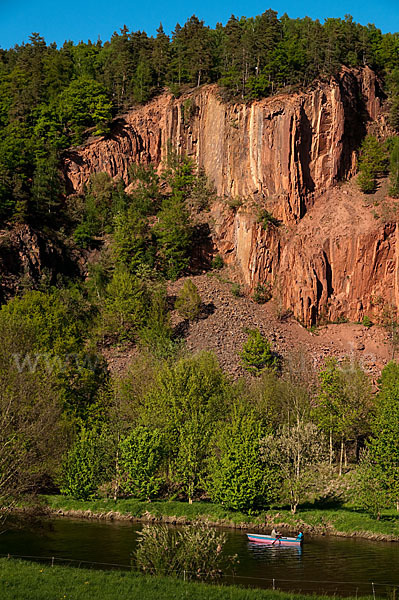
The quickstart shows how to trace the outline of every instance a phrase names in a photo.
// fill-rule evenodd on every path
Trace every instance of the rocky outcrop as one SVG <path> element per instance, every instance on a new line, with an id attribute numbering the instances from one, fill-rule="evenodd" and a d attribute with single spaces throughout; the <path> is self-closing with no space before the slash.
<path id="1" fill-rule="evenodd" d="M 337 181 L 353 172 L 356 147 L 365 130 L 365 120 L 374 118 L 378 111 L 380 103 L 377 78 L 369 68 L 358 70 L 344 69 L 339 77 L 327 83 L 318 83 L 312 90 L 291 95 L 281 95 L 248 104 L 226 104 L 219 99 L 217 86 L 205 86 L 176 100 L 169 94 L 161 95 L 143 107 L 135 109 L 115 121 L 110 135 L 104 138 L 91 139 L 85 146 L 67 151 L 64 158 L 64 170 L 69 192 L 80 192 L 93 172 L 107 172 L 113 177 L 122 177 L 127 184 L 129 166 L 134 162 L 159 164 L 166 158 L 169 143 L 180 152 L 192 156 L 213 182 L 219 196 L 264 198 L 273 203 L 276 212 L 287 222 L 302 217 L 313 200 L 315 192 L 320 193 Z"/>
<path id="2" fill-rule="evenodd" d="M 215 185 L 218 196 L 244 199 L 243 206 L 234 213 L 221 199 L 213 208 L 214 242 L 227 262 L 236 264 L 249 291 L 258 283 L 270 282 L 283 305 L 305 324 L 312 324 L 321 316 L 334 320 L 345 318 L 356 320 L 375 309 L 376 298 L 389 296 L 396 304 L 397 290 L 396 224 L 380 225 L 365 212 L 354 191 L 348 204 L 348 198 L 339 196 L 339 188 L 332 189 L 337 182 L 354 174 L 356 149 L 368 126 L 379 116 L 382 100 L 377 78 L 369 68 L 351 70 L 344 68 L 339 77 L 317 84 L 305 92 L 277 96 L 248 104 L 228 104 L 221 102 L 216 86 L 205 86 L 177 99 L 165 94 L 117 119 L 109 136 L 90 140 L 82 147 L 69 150 L 64 157 L 65 178 L 70 192 L 80 192 L 92 173 L 104 171 L 127 182 L 129 166 L 134 162 L 161 164 L 165 158 L 170 144 L 180 152 L 193 157 Z M 259 209 L 266 209 L 281 221 L 281 226 L 262 226 L 258 221 Z"/>
<path id="3" fill-rule="evenodd" d="M 69 249 L 56 237 L 51 238 L 27 225 L 16 225 L 12 229 L 0 231 L 0 270 L 1 274 L 0 289 L 0 303 L 4 302 L 21 290 L 28 287 L 34 289 L 41 285 L 51 285 L 55 284 L 59 275 L 70 276 L 82 271 L 84 267 L 83 257 L 74 249 Z"/>
<path id="4" fill-rule="evenodd" d="M 227 261 L 238 265 L 247 289 L 251 290 L 259 283 L 269 282 L 273 286 L 275 298 L 281 306 L 292 311 L 295 316 L 307 326 L 320 321 L 361 321 L 365 314 L 377 322 L 387 307 L 399 306 L 399 288 L 398 284 L 399 260 L 398 230 L 396 222 L 386 222 L 376 218 L 371 208 L 364 205 L 364 198 L 358 191 L 353 181 L 343 186 L 334 188 L 320 197 L 301 221 L 293 226 L 268 226 L 266 230 L 258 223 L 252 208 L 243 207 L 223 219 L 224 210 L 219 206 L 214 209 L 215 230 L 221 252 Z"/>

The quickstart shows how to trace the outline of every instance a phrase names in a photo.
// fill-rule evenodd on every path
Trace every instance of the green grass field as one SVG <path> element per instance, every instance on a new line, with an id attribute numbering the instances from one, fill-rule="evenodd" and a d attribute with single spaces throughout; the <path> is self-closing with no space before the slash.
<path id="1" fill-rule="evenodd" d="M 354 535 L 384 539 L 399 539 L 399 513 L 393 510 L 384 512 L 379 521 L 362 511 L 351 505 L 345 504 L 330 508 L 306 507 L 299 508 L 297 515 L 292 515 L 289 510 L 275 509 L 256 516 L 250 516 L 239 512 L 229 511 L 222 506 L 206 502 L 195 502 L 191 505 L 185 502 L 173 501 L 144 502 L 132 499 L 115 501 L 108 499 L 104 500 L 80 501 L 62 496 L 44 496 L 43 501 L 52 511 L 91 511 L 91 513 L 104 515 L 110 511 L 139 518 L 152 516 L 158 519 L 166 518 L 170 520 L 190 521 L 198 519 L 205 519 L 224 526 L 263 525 L 271 526 L 275 524 L 284 525 L 294 530 L 303 529 L 308 532 L 319 533 Z"/>
<path id="2" fill-rule="evenodd" d="M 147 576 L 129 572 L 106 572 L 59 566 L 54 567 L 17 560 L 0 559 L 0 600 L 293 600 L 310 599 L 305 594 L 292 594 L 269 590 L 249 589 L 230 586 L 220 586 L 202 583 L 185 582 L 177 579 Z M 313 595 L 314 600 L 324 599 L 327 597 Z"/>

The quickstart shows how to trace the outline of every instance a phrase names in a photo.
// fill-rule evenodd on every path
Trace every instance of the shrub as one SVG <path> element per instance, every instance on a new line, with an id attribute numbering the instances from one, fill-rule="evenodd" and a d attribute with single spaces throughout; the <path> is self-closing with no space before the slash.
<path id="1" fill-rule="evenodd" d="M 362 325 L 368 328 L 370 328 L 373 324 L 370 318 L 366 315 L 363 317 L 362 324 Z"/>
<path id="2" fill-rule="evenodd" d="M 224 262 L 222 258 L 218 253 L 213 259 L 211 265 L 213 269 L 218 269 L 216 270 L 223 268 L 224 264 Z"/>
<path id="3" fill-rule="evenodd" d="M 240 284 L 236 283 L 233 283 L 231 287 L 231 291 L 232 295 L 236 297 L 240 297 L 242 296 L 242 292 Z"/>
<path id="4" fill-rule="evenodd" d="M 190 279 L 186 280 L 180 293 L 176 301 L 175 306 L 176 309 L 182 317 L 192 321 L 198 318 L 200 314 L 202 301 L 195 284 Z"/>
<path id="5" fill-rule="evenodd" d="M 135 557 L 138 568 L 145 572 L 160 575 L 169 575 L 180 576 L 184 573 L 187 578 L 214 578 L 220 576 L 224 570 L 235 561 L 235 557 L 226 556 L 222 551 L 226 541 L 226 534 L 220 533 L 201 522 L 195 522 L 178 529 L 171 529 L 164 525 L 159 526 L 145 525 L 140 533 L 138 532 L 139 539 Z"/>
<path id="6" fill-rule="evenodd" d="M 266 283 L 264 284 L 257 284 L 253 294 L 253 299 L 256 303 L 260 304 L 264 304 L 270 300 L 272 296 L 271 287 L 270 283 Z"/>
<path id="7" fill-rule="evenodd" d="M 280 222 L 277 218 L 272 215 L 268 210 L 264 209 L 259 212 L 258 219 L 258 223 L 261 224 L 262 228 L 267 231 L 269 227 L 270 226 L 279 227 L 281 223 Z"/>

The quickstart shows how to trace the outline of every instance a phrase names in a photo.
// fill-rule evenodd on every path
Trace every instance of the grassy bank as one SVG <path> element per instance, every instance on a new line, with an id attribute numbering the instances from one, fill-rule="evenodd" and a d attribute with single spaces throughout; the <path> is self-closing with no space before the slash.
<path id="1" fill-rule="evenodd" d="M 215 525 L 242 528 L 270 529 L 273 525 L 292 530 L 303 530 L 308 533 L 347 536 L 354 536 L 372 539 L 392 539 L 399 540 L 399 514 L 395 511 L 385 511 L 379 521 L 362 511 L 351 505 L 345 504 L 335 508 L 301 508 L 295 516 L 287 510 L 274 509 L 256 516 L 250 516 L 239 512 L 229 511 L 222 506 L 206 502 L 196 502 L 191 505 L 185 502 L 171 501 L 145 502 L 132 499 L 115 501 L 108 499 L 104 500 L 80 501 L 62 496 L 44 496 L 43 501 L 50 511 L 61 515 L 75 517 L 113 519 L 132 519 L 184 523 L 199 519 L 204 519 Z"/>
<path id="2" fill-rule="evenodd" d="M 195 600 L 297 600 L 310 598 L 303 594 L 294 594 L 268 590 L 246 589 L 230 586 L 221 586 L 192 582 L 186 582 L 172 578 L 149 576 L 128 572 L 106 572 L 59 566 L 52 567 L 39 564 L 16 560 L 0 559 L 0 596 L 2 600 L 116 600 L 171 600 L 185 600 L 189 598 Z M 314 595 L 313 600 L 324 599 L 327 597 Z"/>

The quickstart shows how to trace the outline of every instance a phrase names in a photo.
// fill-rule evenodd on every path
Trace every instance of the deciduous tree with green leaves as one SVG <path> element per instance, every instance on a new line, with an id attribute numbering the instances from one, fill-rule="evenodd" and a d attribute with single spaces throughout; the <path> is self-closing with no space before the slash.
<path id="1" fill-rule="evenodd" d="M 274 435 L 270 435 L 263 438 L 260 444 L 262 457 L 267 465 L 274 465 L 281 478 L 280 499 L 284 502 L 289 502 L 293 514 L 295 514 L 299 503 L 308 500 L 315 499 L 322 493 L 326 472 L 325 468 L 327 456 L 327 446 L 326 441 L 314 423 L 299 422 L 290 427 L 285 425 Z"/>
<path id="2" fill-rule="evenodd" d="M 330 455 L 330 466 L 333 462 L 334 450 L 334 445 L 339 445 L 339 474 L 342 474 L 343 461 L 346 456 L 346 445 L 349 440 L 354 440 L 356 445 L 359 438 L 368 433 L 372 403 L 371 383 L 368 377 L 357 363 L 348 360 L 339 365 L 336 359 L 328 359 L 324 368 L 319 374 L 320 390 L 313 413 L 315 419 L 319 426 L 329 439 Z"/>
<path id="3" fill-rule="evenodd" d="M 101 430 L 95 429 L 87 429 L 83 427 L 80 431 L 74 444 L 68 453 L 63 465 L 61 479 L 61 484 L 60 488 L 62 493 L 78 499 L 86 500 L 96 496 L 99 486 L 108 480 L 109 476 L 110 457 L 108 453 L 108 444 L 105 434 Z"/>
<path id="4" fill-rule="evenodd" d="M 372 436 L 368 444 L 369 454 L 369 463 L 371 467 L 371 472 L 375 485 L 379 485 L 384 492 L 387 500 L 399 510 L 399 364 L 392 361 L 382 370 L 380 391 L 377 398 L 375 419 L 372 424 Z"/>
<path id="5" fill-rule="evenodd" d="M 158 429 L 154 428 L 136 427 L 127 437 L 120 442 L 120 456 L 119 461 L 121 473 L 121 488 L 125 493 L 141 499 L 150 500 L 157 495 L 162 484 L 162 479 L 159 472 L 164 455 L 164 446 L 162 433 Z"/>
<path id="6" fill-rule="evenodd" d="M 255 511 L 264 507 L 275 498 L 276 486 L 278 479 L 277 473 L 273 467 L 269 467 L 267 462 L 261 462 L 260 441 L 264 433 L 258 417 L 245 406 L 234 406 L 230 421 L 219 431 L 214 440 L 212 453 L 209 463 L 209 477 L 208 490 L 214 502 L 218 502 L 231 509 L 248 512 Z"/>

